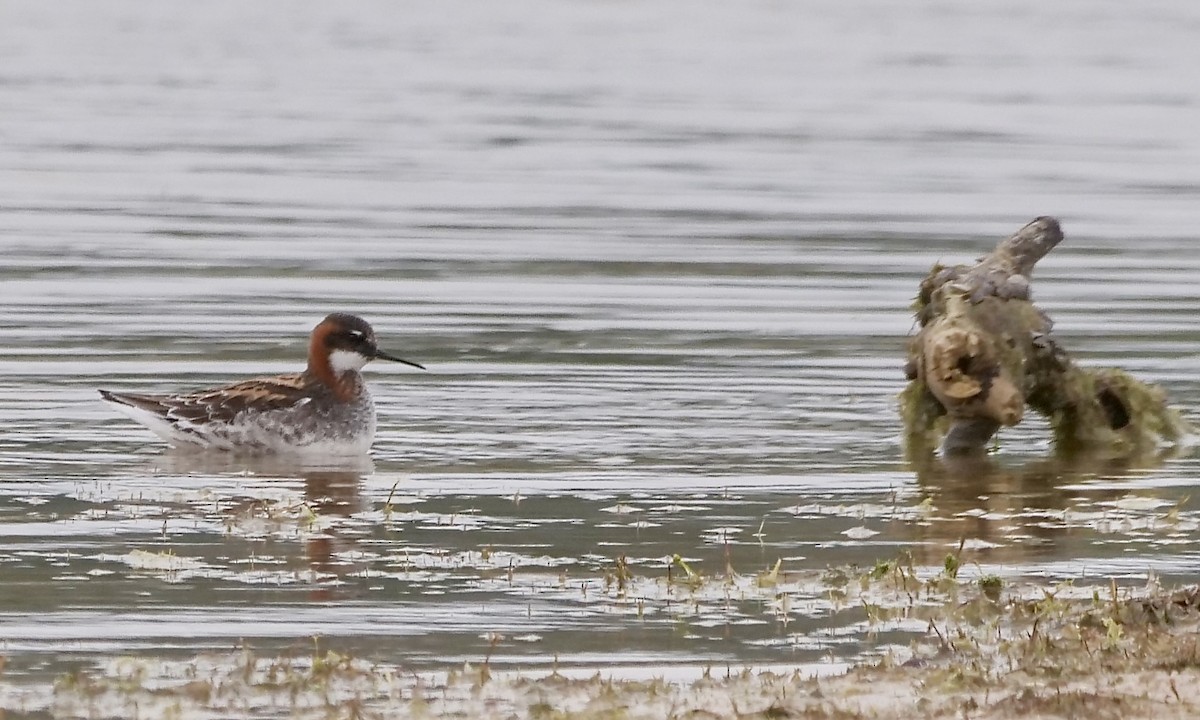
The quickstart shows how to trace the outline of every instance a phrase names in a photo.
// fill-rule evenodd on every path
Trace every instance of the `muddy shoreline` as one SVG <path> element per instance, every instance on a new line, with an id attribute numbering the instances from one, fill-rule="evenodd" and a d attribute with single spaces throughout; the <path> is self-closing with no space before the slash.
<path id="1" fill-rule="evenodd" d="M 1185 718 L 1200 713 L 1200 588 L 1162 588 L 1153 579 L 1141 588 L 1119 587 L 1115 581 L 1010 584 L 992 575 L 965 576 L 957 555 L 949 554 L 940 572 L 917 569 L 904 556 L 865 568 L 833 568 L 816 578 L 766 572 L 753 579 L 766 597 L 785 582 L 822 582 L 843 611 L 864 614 L 867 633 L 925 624 L 907 647 L 889 647 L 877 663 L 736 668 L 729 666 L 647 666 L 600 668 L 493 668 L 485 661 L 438 672 L 418 672 L 324 648 L 316 638 L 310 653 L 272 656 L 246 649 L 168 661 L 153 656 L 115 657 L 97 667 L 64 674 L 48 685 L 0 675 L 0 707 L 17 717 L 27 713 L 56 718 L 161 717 L 186 718 L 252 717 L 345 718 L 443 717 L 584 718 L 806 718 L 899 720 L 903 718 Z M 705 585 L 730 580 L 677 573 L 672 580 L 681 592 L 705 592 Z"/>

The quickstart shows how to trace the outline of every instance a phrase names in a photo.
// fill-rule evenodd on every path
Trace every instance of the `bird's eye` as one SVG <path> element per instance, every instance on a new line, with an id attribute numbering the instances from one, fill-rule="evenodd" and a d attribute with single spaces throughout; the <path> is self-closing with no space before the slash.
<path id="1" fill-rule="evenodd" d="M 364 335 L 363 331 L 357 330 L 350 330 L 349 335 L 354 339 L 359 340 L 363 339 Z"/>

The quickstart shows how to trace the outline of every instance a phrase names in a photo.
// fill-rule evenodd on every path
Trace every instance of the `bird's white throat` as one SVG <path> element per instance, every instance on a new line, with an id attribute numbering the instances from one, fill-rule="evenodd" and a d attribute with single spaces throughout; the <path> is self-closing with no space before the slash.
<path id="1" fill-rule="evenodd" d="M 338 375 L 351 370 L 356 371 L 360 370 L 368 363 L 370 359 L 356 352 L 347 350 L 337 349 L 331 352 L 329 358 L 330 366 L 334 373 Z"/>

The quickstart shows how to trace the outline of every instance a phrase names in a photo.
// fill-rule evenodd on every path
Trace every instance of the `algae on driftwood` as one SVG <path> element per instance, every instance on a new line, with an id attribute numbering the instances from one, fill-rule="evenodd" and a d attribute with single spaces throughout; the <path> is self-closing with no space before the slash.
<path id="1" fill-rule="evenodd" d="M 900 398 L 909 455 L 915 457 L 932 452 L 944 436 L 943 450 L 949 454 L 982 450 L 1000 427 L 1019 424 L 1027 406 L 1050 420 L 1056 451 L 1063 455 L 1092 450 L 1118 455 L 1141 453 L 1181 439 L 1190 429 L 1180 415 L 1166 405 L 1165 393 L 1156 386 L 1144 384 L 1118 369 L 1079 368 L 1052 335 L 1053 321 L 1032 302 L 1030 280 L 1035 264 L 1064 238 L 1055 218 L 1039 217 L 997 245 L 993 252 L 973 265 L 935 266 L 922 282 L 914 308 L 921 330 L 910 340 L 905 373 L 910 381 Z"/>

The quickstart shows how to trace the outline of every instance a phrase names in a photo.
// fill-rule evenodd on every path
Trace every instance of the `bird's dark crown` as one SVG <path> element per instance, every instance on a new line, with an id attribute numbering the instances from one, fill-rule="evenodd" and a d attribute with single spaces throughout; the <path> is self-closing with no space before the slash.
<path id="1" fill-rule="evenodd" d="M 373 328 L 363 318 L 347 313 L 332 313 L 326 317 L 317 328 L 328 328 L 323 334 L 323 343 L 326 351 L 341 350 L 350 350 L 369 358 L 376 356 L 377 342 Z"/>

